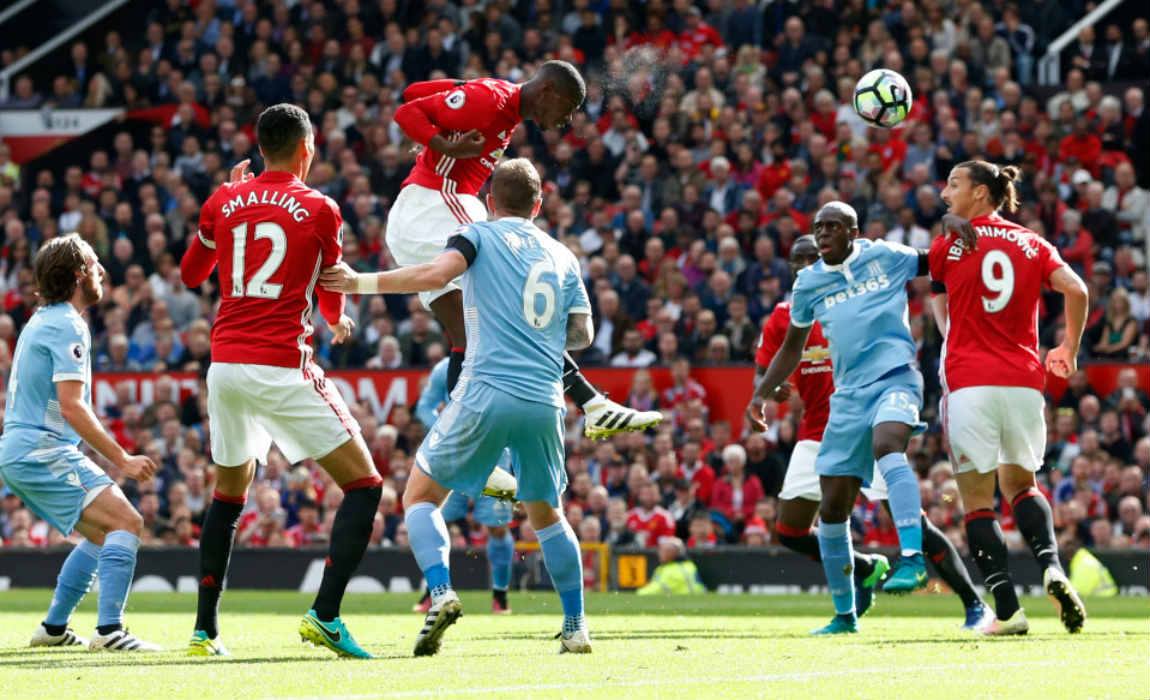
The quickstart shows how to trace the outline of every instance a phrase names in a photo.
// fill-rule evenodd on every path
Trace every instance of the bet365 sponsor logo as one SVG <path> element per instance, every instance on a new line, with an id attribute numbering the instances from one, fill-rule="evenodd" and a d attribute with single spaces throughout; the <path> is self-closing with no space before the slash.
<path id="1" fill-rule="evenodd" d="M 848 285 L 845 290 L 824 297 L 825 308 L 829 309 L 838 304 L 842 304 L 848 301 L 871 293 L 889 288 L 891 283 L 887 274 L 880 274 L 865 280 Z"/>

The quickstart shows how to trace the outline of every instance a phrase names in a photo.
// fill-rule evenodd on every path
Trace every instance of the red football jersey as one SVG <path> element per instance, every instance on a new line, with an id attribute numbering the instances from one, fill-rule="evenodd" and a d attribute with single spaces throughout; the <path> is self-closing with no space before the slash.
<path id="1" fill-rule="evenodd" d="M 310 340 L 313 330 L 311 322 L 313 293 L 318 292 L 326 320 L 337 321 L 343 308 L 343 295 L 316 289 L 320 269 L 340 263 L 342 217 L 335 201 L 306 185 L 289 172 L 269 171 L 247 182 L 222 185 L 203 205 L 199 222 L 200 242 L 216 254 L 222 298 L 219 312 L 212 329 L 212 361 L 305 368 L 312 355 Z"/>
<path id="2" fill-rule="evenodd" d="M 828 342 L 823 334 L 820 324 L 816 321 L 812 326 L 799 366 L 791 380 L 804 404 L 804 411 L 796 439 L 821 441 L 829 416 L 829 399 L 834 390 L 833 373 Z M 761 342 L 755 358 L 756 365 L 766 368 L 783 343 L 790 323 L 790 306 L 789 301 L 777 304 L 763 326 Z"/>
<path id="3" fill-rule="evenodd" d="M 675 522 L 669 511 L 658 505 L 646 514 L 639 508 L 633 508 L 627 513 L 626 528 L 635 533 L 640 545 L 653 547 L 657 545 L 660 537 L 670 537 L 675 535 Z"/>
<path id="4" fill-rule="evenodd" d="M 413 84 L 404 93 L 407 102 L 396 111 L 394 118 L 407 135 L 424 146 L 411 173 L 403 185 L 415 184 L 432 189 L 459 194 L 476 195 L 493 171 L 510 141 L 511 134 L 522 121 L 519 111 L 520 86 L 508 81 L 484 78 L 470 81 L 435 81 Z M 428 147 L 431 137 L 438 133 L 451 140 L 473 129 L 481 130 L 486 140 L 483 154 L 473 158 L 457 160 Z"/>
<path id="5" fill-rule="evenodd" d="M 931 280 L 946 285 L 948 325 L 943 351 L 941 378 L 944 390 L 952 391 L 971 386 L 1016 386 L 1044 390 L 1045 372 L 1038 353 L 1038 312 L 1042 285 L 1049 285 L 1050 275 L 1065 264 L 1056 249 L 1041 236 L 994 213 L 971 220 L 978 235 L 977 249 L 972 253 L 966 252 L 957 234 L 939 236 L 932 244 L 929 255 Z"/>

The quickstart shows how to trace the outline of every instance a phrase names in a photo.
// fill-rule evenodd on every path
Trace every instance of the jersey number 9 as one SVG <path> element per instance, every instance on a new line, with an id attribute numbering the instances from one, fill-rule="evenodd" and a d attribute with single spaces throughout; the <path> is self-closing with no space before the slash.
<path id="1" fill-rule="evenodd" d="M 994 297 L 982 296 L 984 310 L 988 313 L 997 313 L 1005 309 L 1012 296 L 1015 281 L 1013 267 L 1008 255 L 999 250 L 992 250 L 987 253 L 983 259 L 981 266 L 982 281 L 988 290 L 997 293 Z"/>

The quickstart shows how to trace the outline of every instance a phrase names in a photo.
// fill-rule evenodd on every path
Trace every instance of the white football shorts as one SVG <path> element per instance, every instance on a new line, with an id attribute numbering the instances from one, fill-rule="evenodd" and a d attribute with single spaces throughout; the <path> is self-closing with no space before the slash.
<path id="1" fill-rule="evenodd" d="M 944 428 L 949 442 L 955 474 L 976 470 L 982 473 L 994 472 L 1000 464 L 1015 464 L 1036 473 L 1043 463 L 1047 436 L 1044 412 L 1045 401 L 1041 391 L 1027 387 L 1001 386 L 976 386 L 963 388 L 943 396 L 941 410 Z"/>
<path id="2" fill-rule="evenodd" d="M 821 442 L 811 440 L 804 440 L 796 443 L 789 462 L 783 485 L 778 497 L 781 500 L 803 499 L 817 502 L 821 501 L 821 488 L 819 476 L 814 469 Z M 862 487 L 863 495 L 870 501 L 887 500 L 887 485 L 876 467 L 871 485 Z"/>

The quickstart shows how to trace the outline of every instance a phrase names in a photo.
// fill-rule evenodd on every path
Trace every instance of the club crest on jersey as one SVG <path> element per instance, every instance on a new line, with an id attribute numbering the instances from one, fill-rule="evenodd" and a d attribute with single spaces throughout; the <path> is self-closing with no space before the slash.
<path id="1" fill-rule="evenodd" d="M 829 294 L 824 297 L 825 308 L 829 309 L 848 300 L 890 287 L 889 275 L 881 274 L 863 281 L 849 284 L 844 291 L 840 291 L 834 294 Z"/>
<path id="2" fill-rule="evenodd" d="M 445 100 L 446 106 L 451 109 L 456 110 L 460 109 L 465 105 L 466 95 L 463 90 L 455 90 L 448 95 Z"/>

